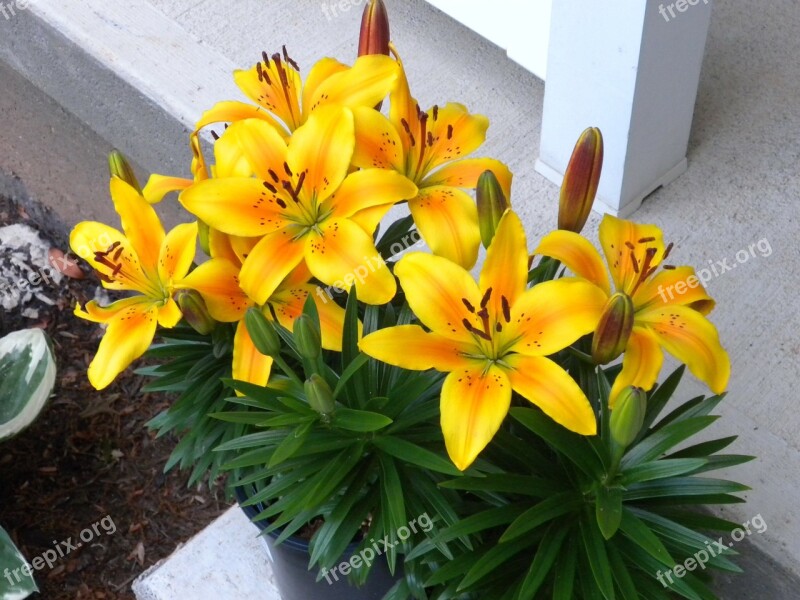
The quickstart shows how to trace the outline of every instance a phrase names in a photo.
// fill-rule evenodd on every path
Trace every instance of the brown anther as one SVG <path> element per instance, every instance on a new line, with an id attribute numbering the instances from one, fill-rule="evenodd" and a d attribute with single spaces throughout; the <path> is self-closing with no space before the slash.
<path id="1" fill-rule="evenodd" d="M 124 248 L 120 247 L 116 251 L 113 257 L 114 262 L 115 261 L 119 261 L 120 257 L 124 251 Z"/>
<path id="2" fill-rule="evenodd" d="M 434 105 L 433 110 L 433 117 L 434 121 L 438 120 L 439 109 L 438 105 Z"/>
<path id="3" fill-rule="evenodd" d="M 269 169 L 268 172 L 270 176 L 271 178 L 272 176 L 273 181 L 277 183 L 279 182 L 279 178 L 276 172 L 271 169 Z"/>
<path id="4" fill-rule="evenodd" d="M 629 241 L 626 241 L 625 244 L 630 250 L 635 250 L 635 246 Z"/>
<path id="5" fill-rule="evenodd" d="M 653 242 L 657 239 L 654 237 L 646 237 L 639 240 L 638 241 L 639 244 L 650 243 L 648 242 Z"/>
<path id="6" fill-rule="evenodd" d="M 299 176 L 297 186 L 294 192 L 294 197 L 298 197 L 303 186 L 307 173 L 307 171 L 303 171 Z"/>
<path id="7" fill-rule="evenodd" d="M 264 187 L 274 194 L 277 193 L 277 188 L 273 185 L 270 183 L 264 180 L 263 185 Z"/>
<path id="8" fill-rule="evenodd" d="M 284 169 L 287 175 L 291 177 L 292 175 L 293 177 L 293 173 L 290 168 L 287 162 L 284 162 Z"/>
<path id="9" fill-rule="evenodd" d="M 298 71 L 300 70 L 298 64 L 289 56 L 285 45 L 283 45 L 282 49 L 285 62 L 291 65 L 294 70 Z"/>
<path id="10" fill-rule="evenodd" d="M 630 256 L 635 274 L 640 274 L 640 270 L 639 265 L 634 253 L 632 252 L 631 251 Z"/>
<path id="11" fill-rule="evenodd" d="M 508 323 L 512 322 L 511 321 L 511 316 L 510 305 L 508 299 L 504 296 L 502 296 L 501 301 L 504 320 Z"/>
<path id="12" fill-rule="evenodd" d="M 475 309 L 473 305 L 465 298 L 462 298 L 462 301 L 469 312 L 474 313 L 475 313 Z"/>
<path id="13" fill-rule="evenodd" d="M 452 139 L 454 131 L 452 123 L 448 125 L 447 135 L 447 139 L 450 140 Z"/>
<path id="14" fill-rule="evenodd" d="M 270 64 L 270 60 L 269 56 L 266 51 L 262 51 L 262 57 L 266 68 L 268 69 Z"/>
<path id="15" fill-rule="evenodd" d="M 217 132 L 213 130 L 212 129 L 211 134 L 215 141 L 219 140 L 220 138 L 219 134 L 215 133 Z"/>
<path id="16" fill-rule="evenodd" d="M 501 332 L 503 331 L 503 327 L 501 323 L 499 322 L 497 322 L 495 328 L 496 332 L 500 333 Z"/>
<path id="17" fill-rule="evenodd" d="M 428 132 L 427 141 L 429 147 L 432 147 L 434 143 L 434 138 L 432 132 Z"/>
<path id="18" fill-rule="evenodd" d="M 286 209 L 287 207 L 286 203 L 281 199 L 279 198 L 275 200 L 277 201 L 276 202 L 281 208 Z"/>
<path id="19" fill-rule="evenodd" d="M 480 304 L 481 308 L 485 308 L 489 301 L 491 297 L 493 289 L 489 288 L 490 289 L 487 289 L 482 299 Z"/>
<path id="20" fill-rule="evenodd" d="M 676 268 L 676 266 L 672 265 L 663 265 L 663 268 L 666 270 L 675 270 Z"/>
<path id="21" fill-rule="evenodd" d="M 669 256 L 671 252 L 674 247 L 674 243 L 671 242 L 667 247 L 662 258 L 662 261 L 667 259 Z"/>
<path id="22" fill-rule="evenodd" d="M 264 80 L 264 73 L 261 62 L 258 62 L 256 66 L 259 82 L 263 82 Z"/>

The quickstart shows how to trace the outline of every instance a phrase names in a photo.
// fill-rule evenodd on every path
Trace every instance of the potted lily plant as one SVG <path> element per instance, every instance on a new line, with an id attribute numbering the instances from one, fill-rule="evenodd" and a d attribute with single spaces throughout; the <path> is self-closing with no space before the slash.
<path id="1" fill-rule="evenodd" d="M 422 110 L 413 95 L 397 50 L 390 43 L 385 6 L 376 0 L 366 5 L 359 58 L 350 66 L 327 57 L 312 67 L 305 79 L 285 48 L 234 76 L 250 102 L 223 101 L 202 115 L 191 137 L 192 179 L 153 175 L 142 189 L 121 153 L 111 155 L 111 193 L 123 230 L 85 221 L 72 230 L 71 248 L 91 264 L 106 288 L 137 293 L 105 307 L 93 302 L 76 308 L 76 315 L 108 326 L 87 376 L 100 390 L 143 354 L 156 363 L 138 371 L 150 379 L 147 390 L 174 394 L 173 404 L 150 424 L 160 435 L 175 434 L 180 440 L 167 466 L 191 469 L 190 485 L 226 473 L 226 485 L 264 535 L 284 600 L 311 598 L 637 598 L 640 589 L 654 597 L 713 598 L 706 583 L 693 575 L 661 587 L 655 576 L 698 550 L 725 521 L 688 510 L 703 504 L 734 502 L 743 485 L 698 476 L 750 458 L 718 454 L 732 439 L 673 449 L 712 423 L 730 374 L 729 359 L 708 316 L 714 304 L 701 285 L 666 300 L 657 290 L 694 276 L 691 268 L 667 264 L 671 249 L 657 227 L 606 216 L 599 227 L 603 256 L 582 235 L 601 176 L 603 142 L 599 130 L 587 129 L 578 142 L 561 191 L 558 229 L 531 246 L 511 203 L 511 173 L 500 160 L 471 157 L 484 141 L 489 121 L 455 102 Z M 689 400 L 658 419 L 676 391 L 683 367 L 657 386 L 665 349 L 718 396 Z M 154 207 L 175 191 L 192 220 L 165 233 Z M 200 131 L 216 125 L 212 158 L 204 150 Z M 408 214 L 382 229 L 386 214 L 396 205 L 408 206 Z M 708 563 L 708 568 L 735 568 L 725 555 Z M 477 280 L 471 271 L 483 259 Z"/>

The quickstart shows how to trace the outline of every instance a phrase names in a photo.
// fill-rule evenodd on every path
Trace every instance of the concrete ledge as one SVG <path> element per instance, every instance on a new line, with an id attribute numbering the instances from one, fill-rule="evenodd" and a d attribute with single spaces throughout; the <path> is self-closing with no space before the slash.
<path id="1" fill-rule="evenodd" d="M 272 569 L 265 549 L 258 538 L 256 529 L 238 506 L 234 506 L 199 534 L 177 550 L 173 555 L 148 570 L 133 583 L 133 590 L 138 600 L 174 600 L 223 598 L 227 600 L 281 600 L 272 577 Z"/>
<path id="2" fill-rule="evenodd" d="M 0 21 L 0 58 L 106 139 L 148 170 L 175 174 L 187 172 L 191 157 L 188 145 L 188 132 L 203 110 L 220 98 L 240 96 L 232 81 L 233 63 L 198 43 L 179 26 L 144 0 L 31 0 L 28 8 L 7 21 Z"/>

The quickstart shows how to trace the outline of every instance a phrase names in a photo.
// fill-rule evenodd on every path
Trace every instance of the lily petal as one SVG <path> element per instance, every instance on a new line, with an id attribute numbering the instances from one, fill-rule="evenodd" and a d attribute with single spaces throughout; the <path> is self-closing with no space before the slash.
<path id="1" fill-rule="evenodd" d="M 144 297 L 140 302 L 131 304 L 117 314 L 110 320 L 97 352 L 88 369 L 88 379 L 97 390 L 102 390 L 112 383 L 117 376 L 148 349 L 154 338 L 157 326 L 157 307 Z"/>
<path id="2" fill-rule="evenodd" d="M 458 340 L 472 341 L 472 336 L 462 325 L 463 320 L 472 316 L 467 310 L 464 299 L 473 307 L 480 306 L 481 294 L 475 281 L 467 271 L 447 259 L 420 252 L 406 254 L 398 263 L 394 270 L 401 283 L 410 307 L 424 325 L 433 331 Z"/>
<path id="3" fill-rule="evenodd" d="M 281 283 L 303 260 L 305 249 L 305 239 L 295 240 L 291 229 L 284 229 L 264 237 L 253 249 L 244 262 L 239 277 L 241 287 L 251 299 L 260 305 L 265 304 Z"/>
<path id="4" fill-rule="evenodd" d="M 355 284 L 358 291 L 358 298 L 368 304 L 383 304 L 391 300 L 396 292 L 396 280 L 377 251 L 372 238 L 355 223 L 346 219 L 325 222 L 321 233 L 311 231 L 307 237 L 305 258 L 308 267 L 313 275 L 325 284 L 348 290 Z"/>
<path id="5" fill-rule="evenodd" d="M 706 383 L 715 394 L 721 394 L 727 386 L 730 376 L 730 362 L 728 354 L 721 345 L 716 327 L 705 317 L 698 312 L 686 306 L 670 306 L 657 308 L 642 312 L 636 314 L 636 323 L 648 326 L 658 339 L 659 343 L 673 356 L 686 364 L 691 372 L 699 379 Z"/>
<path id="6" fill-rule="evenodd" d="M 73 228 L 70 235 L 70 246 L 77 255 L 88 262 L 94 270 L 106 276 L 101 282 L 103 286 L 108 289 L 137 291 L 141 293 L 147 293 L 154 290 L 154 284 L 146 277 L 142 271 L 139 259 L 129 240 L 119 231 L 105 224 L 87 221 L 80 223 Z M 112 257 L 117 256 L 116 263 L 125 266 L 110 281 L 109 277 L 113 274 L 114 269 L 106 264 L 99 262 L 97 253 L 107 253 L 113 246 Z"/>
<path id="7" fill-rule="evenodd" d="M 239 321 L 234 339 L 232 374 L 233 379 L 263 386 L 267 384 L 273 363 L 273 359 L 260 353 L 256 348 L 243 321 Z"/>
<path id="8" fill-rule="evenodd" d="M 415 184 L 404 176 L 394 171 L 376 168 L 360 170 L 347 176 L 335 194 L 323 204 L 323 210 L 330 207 L 335 217 L 349 217 L 360 211 L 380 206 L 390 205 L 417 195 L 417 188 Z"/>
<path id="9" fill-rule="evenodd" d="M 497 178 L 507 199 L 511 199 L 511 186 L 513 175 L 507 166 L 498 160 L 487 158 L 472 158 L 459 160 L 446 164 L 425 178 L 420 187 L 436 186 L 441 185 L 467 189 L 476 187 L 480 175 L 487 170 L 492 171 Z"/>
<path id="10" fill-rule="evenodd" d="M 235 122 L 241 120 L 254 118 L 263 120 L 271 125 L 280 131 L 284 129 L 271 115 L 260 106 L 245 103 L 236 101 L 224 101 L 216 104 L 210 109 L 204 112 L 195 126 L 195 132 L 211 124 L 227 122 Z"/>
<path id="11" fill-rule="evenodd" d="M 150 303 L 144 296 L 138 295 L 126 298 L 114 302 L 108 306 L 104 307 L 99 305 L 96 301 L 90 301 L 83 307 L 79 304 L 75 307 L 74 312 L 75 316 L 96 323 L 106 324 L 122 312 L 134 306 Z"/>
<path id="12" fill-rule="evenodd" d="M 288 150 L 287 145 L 280 133 L 265 121 L 256 119 L 250 119 L 233 123 L 215 144 L 215 152 L 217 160 L 217 177 L 242 176 L 248 177 L 253 174 L 263 181 L 272 181 L 270 170 L 274 173 L 280 173 L 286 160 Z M 236 173 L 236 168 L 241 156 L 248 167 L 242 170 L 241 176 Z M 219 171 L 223 168 L 226 172 Z"/>
<path id="13" fill-rule="evenodd" d="M 207 261 L 197 267 L 183 280 L 181 287 L 193 289 L 201 294 L 213 319 L 220 322 L 235 322 L 242 319 L 247 309 L 251 307 L 253 303 L 239 286 L 239 273 L 240 269 L 235 263 L 223 258 L 216 258 Z"/>
<path id="14" fill-rule="evenodd" d="M 610 394 L 610 405 L 613 409 L 617 397 L 622 390 L 629 386 L 633 386 L 648 390 L 652 389 L 657 380 L 663 364 L 663 355 L 657 337 L 646 327 L 635 326 L 628 343 L 623 359 L 623 369 L 618 375 L 612 387 Z"/>
<path id="15" fill-rule="evenodd" d="M 226 178 L 224 179 L 211 179 L 199 182 L 183 192 L 179 198 L 182 205 L 190 212 L 214 228 L 229 234 L 250 237 L 256 237 L 274 232 L 285 224 L 281 203 L 285 206 L 289 200 L 280 191 L 276 195 L 263 186 L 263 182 L 250 178 Z"/>
<path id="16" fill-rule="evenodd" d="M 154 276 L 157 272 L 157 267 L 161 245 L 165 238 L 165 234 L 162 224 L 155 211 L 135 189 L 123 180 L 113 176 L 110 181 L 110 193 L 117 212 L 120 216 L 122 226 L 126 237 L 130 242 L 138 257 L 141 265 L 145 272 Z"/>
<path id="17" fill-rule="evenodd" d="M 241 261 L 237 255 L 232 245 L 232 238 L 236 236 L 231 236 L 213 228 L 209 228 L 209 244 L 210 254 L 212 258 L 226 259 L 235 264 L 241 265 Z"/>
<path id="18" fill-rule="evenodd" d="M 324 83 L 328 78 L 338 73 L 345 71 L 350 68 L 337 60 L 326 56 L 313 65 L 309 73 L 304 84 L 303 93 L 303 110 L 306 116 L 310 113 L 315 97 L 319 97 L 317 93 L 320 85 Z"/>
<path id="19" fill-rule="evenodd" d="M 274 310 L 280 324 L 291 332 L 293 329 L 295 320 L 303 313 L 305 303 L 309 295 L 313 298 L 319 315 L 322 345 L 324 349 L 340 352 L 342 348 L 342 335 L 345 317 L 345 310 L 337 304 L 326 294 L 324 289 L 311 284 L 301 284 L 284 288 L 286 281 L 280 290 L 270 298 L 269 304 Z M 361 331 L 361 326 L 359 322 L 359 335 Z"/>
<path id="20" fill-rule="evenodd" d="M 705 315 L 709 314 L 715 306 L 715 301 L 710 297 L 692 268 L 684 266 L 662 271 L 642 284 L 633 297 L 634 304 L 638 310 L 646 310 L 653 307 L 678 305 L 687 306 Z"/>
<path id="21" fill-rule="evenodd" d="M 155 204 L 161 202 L 165 196 L 173 192 L 179 192 L 191 186 L 194 182 L 190 179 L 176 177 L 172 177 L 156 174 L 152 174 L 142 191 L 142 195 L 149 204 Z"/>
<path id="22" fill-rule="evenodd" d="M 602 219 L 599 229 L 599 237 L 617 290 L 630 294 L 640 274 L 636 271 L 641 269 L 645 261 L 645 256 L 647 248 L 655 248 L 654 258 L 650 261 L 650 267 L 657 267 L 664 255 L 663 233 L 656 225 L 639 224 L 606 214 Z"/>
<path id="23" fill-rule="evenodd" d="M 168 328 L 173 328 L 179 323 L 183 316 L 180 308 L 173 298 L 169 298 L 167 302 L 161 306 L 158 307 L 157 314 L 158 323 L 161 327 Z"/>
<path id="24" fill-rule="evenodd" d="M 369 235 L 373 235 L 376 230 L 383 219 L 395 204 L 387 204 L 365 209 L 364 209 L 350 216 L 349 219 L 358 225 Z"/>
<path id="25" fill-rule="evenodd" d="M 338 105 L 348 107 L 362 106 L 373 107 L 383 100 L 394 87 L 400 72 L 400 67 L 394 60 L 389 57 L 381 55 L 369 55 L 358 58 L 351 68 L 333 74 L 328 77 L 309 93 L 310 103 L 305 106 L 306 111 L 312 114 L 321 108 L 333 105 Z"/>
<path id="26" fill-rule="evenodd" d="M 429 111 L 428 127 L 432 134 L 433 145 L 425 152 L 427 159 L 421 173 L 428 173 L 440 165 L 460 158 L 470 154 L 483 144 L 490 121 L 483 115 L 471 115 L 465 106 L 457 103 L 448 103 L 445 107 L 438 109 L 437 119 L 433 119 L 433 111 Z"/>
<path id="27" fill-rule="evenodd" d="M 356 145 L 352 161 L 354 166 L 362 168 L 372 168 L 391 169 L 400 172 L 405 172 L 403 147 L 401 138 L 393 124 L 383 115 L 373 108 L 361 107 L 352 109 L 355 127 Z"/>
<path id="28" fill-rule="evenodd" d="M 178 225 L 172 229 L 166 237 L 160 251 L 158 266 L 159 277 L 161 281 L 169 287 L 175 282 L 185 277 L 191 267 L 194 260 L 196 248 L 198 229 L 197 222 Z"/>
<path id="29" fill-rule="evenodd" d="M 471 269 L 476 263 L 481 240 L 476 203 L 468 194 L 456 188 L 441 186 L 422 188 L 417 197 L 409 201 L 409 207 L 417 226 L 425 241 L 435 254 L 446 258 L 466 269 Z"/>
<path id="30" fill-rule="evenodd" d="M 528 254 L 525 230 L 518 216 L 513 211 L 507 211 L 501 219 L 492 243 L 487 252 L 486 259 L 481 272 L 479 285 L 481 290 L 492 290 L 489 306 L 490 314 L 500 319 L 503 314 L 503 298 L 507 307 L 512 306 L 524 291 L 527 285 L 528 263 Z"/>
<path id="31" fill-rule="evenodd" d="M 570 430 L 581 435 L 591 436 L 597 434 L 597 424 L 595 414 L 589 401 L 580 387 L 561 367 L 548 358 L 525 356 L 517 354 L 503 358 L 512 367 L 507 373 L 514 390 L 540 409 L 557 423 Z"/>
<path id="32" fill-rule="evenodd" d="M 581 337 L 595 330 L 607 301 L 606 294 L 596 286 L 583 280 L 569 278 L 562 279 L 541 283 L 526 291 L 511 308 L 511 321 L 504 331 L 509 339 L 518 339 L 509 350 L 530 356 L 548 356 L 565 348 Z"/>
<path id="33" fill-rule="evenodd" d="M 293 134 L 287 153 L 287 162 L 293 174 L 293 181 L 298 185 L 301 174 L 304 178 L 300 195 L 310 205 L 312 198 L 320 202 L 326 200 L 341 185 L 348 171 L 355 144 L 353 117 L 348 109 L 336 106 L 317 109 L 306 123 Z"/>
<path id="34" fill-rule="evenodd" d="M 270 60 L 265 69 L 262 62 L 260 71 L 257 66 L 247 70 L 238 70 L 234 72 L 234 80 L 243 93 L 253 101 L 277 116 L 291 131 L 297 128 L 301 123 L 301 112 L 299 104 L 300 92 L 302 85 L 299 73 L 281 60 Z"/>
<path id="35" fill-rule="evenodd" d="M 363 352 L 383 362 L 406 369 L 422 371 L 430 369 L 446 372 L 478 366 L 463 355 L 471 351 L 472 346 L 462 341 L 454 340 L 435 333 L 427 333 L 419 325 L 404 325 L 379 330 L 363 338 L 359 345 Z"/>
<path id="36" fill-rule="evenodd" d="M 601 288 L 607 295 L 611 295 L 610 284 L 607 269 L 600 255 L 591 242 L 579 234 L 569 231 L 560 230 L 549 233 L 541 241 L 533 254 L 551 257 L 563 263 L 572 273 L 593 283 Z"/>
<path id="37" fill-rule="evenodd" d="M 443 385 L 441 397 L 441 424 L 449 456 L 457 468 L 463 471 L 469 467 L 488 444 L 499 429 L 509 410 L 511 399 L 511 385 L 505 372 L 493 365 L 486 369 L 482 366 L 478 366 L 453 372 L 448 375 Z"/>

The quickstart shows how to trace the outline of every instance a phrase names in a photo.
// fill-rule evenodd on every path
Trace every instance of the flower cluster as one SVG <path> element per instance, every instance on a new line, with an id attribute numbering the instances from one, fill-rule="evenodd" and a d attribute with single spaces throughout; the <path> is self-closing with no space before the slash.
<path id="1" fill-rule="evenodd" d="M 700 285 L 678 298 L 666 300 L 656 290 L 692 276 L 692 268 L 667 265 L 670 250 L 657 227 L 605 216 L 599 230 L 605 260 L 581 233 L 595 194 L 602 161 L 602 139 L 597 130 L 587 130 L 579 142 L 562 191 L 560 229 L 542 238 L 531 256 L 522 222 L 509 206 L 512 175 L 497 159 L 468 157 L 484 142 L 489 120 L 454 102 L 422 110 L 412 94 L 398 53 L 360 56 L 351 67 L 328 57 L 315 64 L 303 82 L 299 67 L 284 49 L 235 74 L 236 83 L 252 102 L 222 101 L 203 115 L 191 137 L 193 179 L 154 175 L 142 190 L 118 154 L 112 163 L 111 196 L 121 220 L 122 232 L 92 221 L 79 224 L 72 233 L 72 248 L 93 247 L 93 239 L 111 240 L 88 258 L 106 288 L 138 293 L 102 308 L 95 301 L 76 309 L 76 315 L 109 326 L 89 370 L 89 380 L 101 390 L 150 347 L 158 327 L 173 328 L 184 318 L 199 330 L 211 331 L 216 323 L 237 323 L 232 354 L 232 378 L 263 386 L 269 383 L 274 358 L 259 351 L 246 324 L 245 313 L 255 307 L 268 319 L 291 331 L 309 299 L 317 304 L 322 349 L 341 352 L 345 303 L 322 301 L 314 288 L 348 283 L 367 306 L 404 301 L 413 313 L 413 322 L 373 331 L 359 342 L 364 354 L 404 369 L 448 373 L 441 387 L 441 426 L 450 458 L 460 470 L 468 469 L 500 428 L 517 393 L 565 428 L 588 437 L 598 433 L 597 400 L 586 395 L 563 357 L 566 351 L 603 365 L 624 354 L 610 397 L 610 407 L 625 388 L 652 389 L 662 368 L 662 348 L 683 362 L 717 394 L 725 389 L 731 368 L 714 327 L 705 317 L 715 304 Z M 407 203 L 412 220 L 431 252 L 412 252 L 394 264 L 385 260 L 376 246 L 379 224 L 397 203 Z M 174 191 L 195 221 L 165 232 L 152 206 Z M 214 132 L 213 165 L 202 153 L 199 132 L 216 123 L 226 124 L 222 134 Z M 483 240 L 487 253 L 477 282 L 471 275 Z M 208 256 L 195 263 L 197 237 Z M 368 277 L 352 278 L 368 264 Z M 556 277 L 560 264 L 572 275 Z M 468 190 L 480 189 L 478 205 Z"/>

